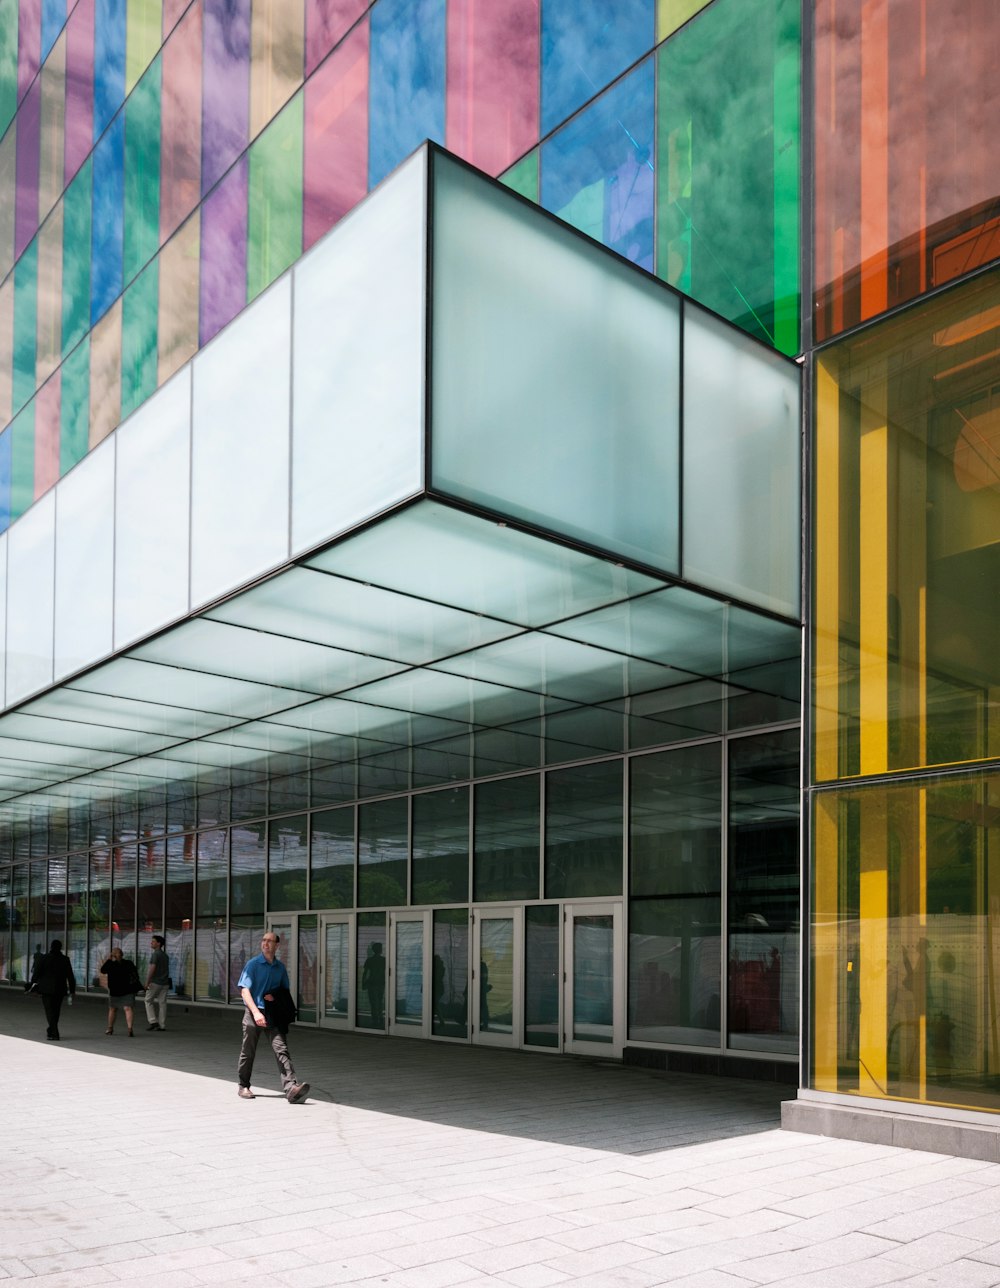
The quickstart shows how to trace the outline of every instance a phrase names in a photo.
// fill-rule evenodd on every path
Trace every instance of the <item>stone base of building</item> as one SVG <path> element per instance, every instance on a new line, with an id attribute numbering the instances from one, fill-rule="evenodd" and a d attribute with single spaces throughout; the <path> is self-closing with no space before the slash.
<path id="1" fill-rule="evenodd" d="M 913 1149 L 992 1162 L 1000 1162 L 1000 1120 L 996 1125 L 960 1119 L 909 1114 L 894 1108 L 880 1109 L 811 1100 L 796 1099 L 783 1102 L 781 1109 L 782 1129 L 838 1138 Z"/>
<path id="2" fill-rule="evenodd" d="M 799 1083 L 799 1067 L 797 1062 L 766 1059 L 753 1059 L 737 1056 L 702 1053 L 669 1051 L 657 1049 L 625 1046 L 623 1053 L 623 1064 L 677 1073 L 706 1074 L 780 1083 L 797 1087 Z"/>

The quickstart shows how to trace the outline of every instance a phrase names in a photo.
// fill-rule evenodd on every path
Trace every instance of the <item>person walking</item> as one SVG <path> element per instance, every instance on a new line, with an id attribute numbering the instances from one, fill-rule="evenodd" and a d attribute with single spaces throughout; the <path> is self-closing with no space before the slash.
<path id="1" fill-rule="evenodd" d="M 288 1025 L 294 1012 L 287 971 L 283 963 L 275 957 L 280 937 L 272 931 L 266 931 L 261 940 L 261 953 L 247 960 L 238 983 L 246 1008 L 243 1018 L 241 1047 L 238 1065 L 238 1095 L 244 1099 L 255 1099 L 250 1083 L 258 1042 L 263 1035 L 270 1044 L 278 1066 L 283 1092 L 289 1103 L 300 1103 L 306 1099 L 310 1088 L 308 1083 L 298 1081 L 289 1055 L 286 1038 Z"/>
<path id="2" fill-rule="evenodd" d="M 71 1001 L 75 997 L 76 981 L 70 960 L 62 952 L 62 940 L 54 939 L 48 953 L 42 956 L 32 974 L 30 988 L 41 995 L 46 1016 L 48 1040 L 60 1040 L 59 1019 L 63 1000 L 68 993 Z"/>
<path id="3" fill-rule="evenodd" d="M 133 1027 L 135 995 L 140 983 L 137 969 L 133 961 L 124 957 L 122 948 L 117 946 L 112 948 L 109 957 L 100 968 L 100 973 L 106 977 L 109 996 L 108 1001 L 108 1013 L 106 1035 L 112 1035 L 119 1006 L 123 1009 L 127 1025 L 128 1037 L 134 1037 Z"/>
<path id="4" fill-rule="evenodd" d="M 165 938 L 155 933 L 152 937 L 152 951 L 150 956 L 145 987 L 145 1007 L 148 1024 L 147 1031 L 164 1031 L 166 1027 L 167 998 L 171 982 L 169 972 L 169 958 L 165 951 Z"/>

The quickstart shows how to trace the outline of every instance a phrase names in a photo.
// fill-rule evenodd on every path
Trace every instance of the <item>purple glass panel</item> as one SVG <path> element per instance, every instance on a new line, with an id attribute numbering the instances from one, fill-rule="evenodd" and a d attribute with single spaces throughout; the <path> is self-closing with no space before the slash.
<path id="1" fill-rule="evenodd" d="M 41 56 L 41 16 L 42 0 L 20 0 L 18 12 L 18 74 L 17 87 L 18 102 L 23 97 L 39 69 Z"/>
<path id="2" fill-rule="evenodd" d="M 37 78 L 31 86 L 19 110 L 16 139 L 16 187 L 14 257 L 19 257 L 30 242 L 38 226 L 39 175 L 40 171 L 41 79 Z"/>
<path id="3" fill-rule="evenodd" d="M 201 277 L 199 343 L 204 345 L 239 312 L 246 302 L 248 178 L 248 162 L 245 154 L 201 205 Z"/>
<path id="4" fill-rule="evenodd" d="M 305 73 L 307 78 L 369 6 L 370 0 L 306 0 L 305 20 L 306 24 Z"/>
<path id="5" fill-rule="evenodd" d="M 67 23 L 66 34 L 66 93 L 64 160 L 64 179 L 68 185 L 88 155 L 92 146 L 93 122 L 94 35 L 94 0 L 79 0 Z"/>
<path id="6" fill-rule="evenodd" d="M 250 0 L 204 0 L 204 38 L 201 195 L 208 192 L 247 146 L 249 135 Z"/>

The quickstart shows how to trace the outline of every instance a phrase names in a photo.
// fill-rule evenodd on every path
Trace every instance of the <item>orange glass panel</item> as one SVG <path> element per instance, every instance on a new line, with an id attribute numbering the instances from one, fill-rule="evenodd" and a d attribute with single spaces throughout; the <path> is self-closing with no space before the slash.
<path id="1" fill-rule="evenodd" d="M 45 381 L 61 360 L 63 216 L 63 207 L 61 202 L 47 220 L 38 236 L 38 278 L 36 379 L 40 382 Z"/>
<path id="2" fill-rule="evenodd" d="M 814 249 L 816 339 L 822 340 L 1000 257 L 1000 139 L 993 124 L 1000 101 L 995 52 L 996 10 L 994 0 L 958 0 L 943 6 L 924 0 L 893 4 L 888 0 L 816 0 L 814 11 L 815 203 Z"/>
<path id="3" fill-rule="evenodd" d="M 159 347 L 157 381 L 161 385 L 198 351 L 198 334 L 200 226 L 199 215 L 191 216 L 161 252 L 159 260 L 159 314 L 158 325 Z"/>
<path id="4" fill-rule="evenodd" d="M 35 403 L 34 499 L 38 499 L 58 481 L 60 466 L 60 439 L 61 383 L 60 372 L 57 371 L 38 392 Z"/>
<path id="5" fill-rule="evenodd" d="M 91 331 L 90 404 L 89 448 L 93 448 L 113 431 L 120 421 L 121 403 L 122 321 L 122 301 L 120 297 Z"/>
<path id="6" fill-rule="evenodd" d="M 161 182 L 160 233 L 161 243 L 167 241 L 200 200 L 201 152 L 202 54 L 202 10 L 199 2 L 192 5 L 164 47 L 162 54 L 161 163 Z"/>
<path id="7" fill-rule="evenodd" d="M 287 0 L 254 0 L 251 31 L 250 124 L 250 135 L 253 139 L 272 119 L 302 83 L 304 58 L 304 11 L 301 3 L 291 3 Z"/>

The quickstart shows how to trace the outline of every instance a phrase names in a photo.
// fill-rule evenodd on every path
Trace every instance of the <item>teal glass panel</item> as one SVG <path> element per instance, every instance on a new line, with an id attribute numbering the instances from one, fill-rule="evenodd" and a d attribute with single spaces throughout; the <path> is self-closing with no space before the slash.
<path id="1" fill-rule="evenodd" d="M 298 258 L 302 251 L 303 123 L 303 97 L 300 91 L 257 139 L 249 150 L 249 200 L 247 266 L 247 301 L 252 300 Z"/>
<path id="2" fill-rule="evenodd" d="M 412 902 L 417 905 L 467 902 L 469 891 L 469 788 L 462 788 L 418 794 L 413 799 L 412 884 Z"/>
<path id="3" fill-rule="evenodd" d="M 63 249 L 63 302 L 62 339 L 64 356 L 75 347 L 86 333 L 90 324 L 90 279 L 92 227 L 92 160 L 88 158 L 66 190 L 64 202 Z"/>
<path id="4" fill-rule="evenodd" d="M 655 185 L 654 156 L 655 89 L 653 60 L 647 60 L 541 145 L 541 204 L 567 222 L 649 271 L 653 269 Z"/>
<path id="5" fill-rule="evenodd" d="M 5 131 L 16 110 L 17 100 L 18 5 L 17 0 L 4 0 L 0 5 L 0 135 Z"/>
<path id="6" fill-rule="evenodd" d="M 540 875 L 540 780 L 538 775 L 528 775 L 482 783 L 475 788 L 474 847 L 474 898 L 477 902 L 538 898 Z"/>
<path id="7" fill-rule="evenodd" d="M 770 353 L 703 311 L 685 308 L 684 357 L 683 573 L 686 579 L 778 613 L 798 617 L 800 592 L 800 370 L 795 364 Z"/>
<path id="8" fill-rule="evenodd" d="M 380 907 L 405 905 L 407 901 L 408 803 L 405 796 L 362 804 L 359 808 L 358 831 L 358 907 Z"/>
<path id="9" fill-rule="evenodd" d="M 34 502 L 35 444 L 35 405 L 32 400 L 14 419 L 9 428 L 11 443 L 11 488 L 10 517 L 12 522 L 21 516 Z"/>
<path id="10" fill-rule="evenodd" d="M 657 274 L 783 353 L 794 354 L 799 348 L 798 224 L 800 0 L 716 0 L 665 43 L 658 54 Z"/>
<path id="11" fill-rule="evenodd" d="M 0 434 L 0 532 L 5 532 L 12 520 L 11 515 L 11 495 L 12 445 L 13 433 L 12 426 L 8 426 Z"/>
<path id="12" fill-rule="evenodd" d="M 121 293 L 123 283 L 122 275 L 124 202 L 124 115 L 118 114 L 93 149 L 93 202 L 90 322 L 95 323 L 104 315 Z"/>
<path id="13" fill-rule="evenodd" d="M 622 760 L 614 760 L 548 773 L 545 784 L 545 898 L 572 898 L 621 895 L 623 886 L 624 854 L 624 781 Z"/>
<path id="14" fill-rule="evenodd" d="M 268 827 L 268 869 L 267 902 L 270 911 L 303 910 L 307 905 L 307 876 L 308 866 L 307 819 L 305 815 L 295 815 L 271 820 Z"/>
<path id="15" fill-rule="evenodd" d="M 354 907 L 355 879 L 355 812 L 352 806 L 316 812 L 311 815 L 310 853 L 310 907 L 317 909 L 340 909 Z"/>
<path id="16" fill-rule="evenodd" d="M 121 417 L 125 418 L 157 389 L 157 334 L 159 283 L 159 265 L 154 261 L 146 267 L 124 294 L 122 306 L 122 340 Z"/>
<path id="17" fill-rule="evenodd" d="M 431 476 L 433 488 L 670 572 L 678 571 L 678 483 L 679 303 L 653 281 L 493 185 L 439 157 L 435 159 Z"/>
<path id="18" fill-rule="evenodd" d="M 159 246 L 161 59 L 157 57 L 129 96 L 125 113 L 125 152 L 124 279 L 127 284 L 155 254 Z"/>
<path id="19" fill-rule="evenodd" d="M 60 440 L 60 476 L 66 473 L 88 452 L 89 434 L 90 379 L 90 347 L 89 338 L 77 346 L 65 359 L 62 368 L 62 386 Z"/>
<path id="20" fill-rule="evenodd" d="M 38 240 L 36 237 L 21 256 L 14 269 L 14 325 L 12 407 L 15 412 L 21 409 L 34 394 L 36 386 L 38 261 Z"/>
<path id="21" fill-rule="evenodd" d="M 539 152 L 536 148 L 512 166 L 500 177 L 500 181 L 512 190 L 532 201 L 537 203 L 539 199 Z"/>
<path id="22" fill-rule="evenodd" d="M 542 67 L 542 133 L 546 134 L 654 46 L 655 0 L 592 0 L 582 5 L 576 0 L 546 0 L 541 9 Z"/>

